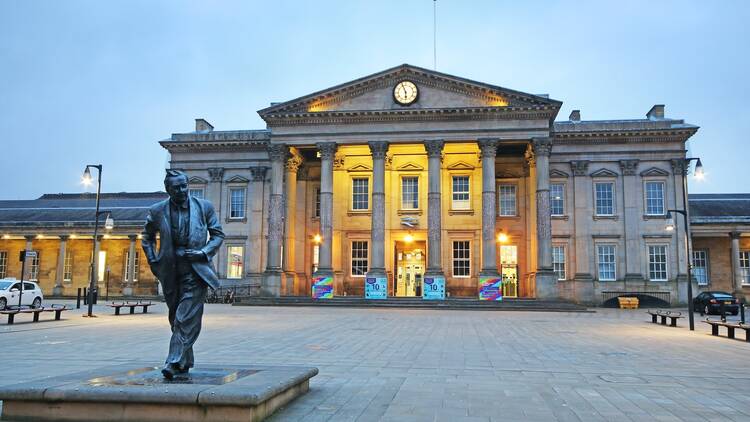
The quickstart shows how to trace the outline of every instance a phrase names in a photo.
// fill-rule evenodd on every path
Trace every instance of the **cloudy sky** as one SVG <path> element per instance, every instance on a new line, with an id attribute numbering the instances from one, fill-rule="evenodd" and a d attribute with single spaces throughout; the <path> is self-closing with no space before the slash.
<path id="1" fill-rule="evenodd" d="M 86 163 L 104 164 L 103 191 L 159 191 L 168 154 L 156 143 L 174 132 L 192 131 L 195 117 L 205 117 L 219 130 L 264 128 L 256 112 L 271 102 L 287 100 L 403 63 L 433 68 L 432 0 L 324 1 L 58 1 L 0 0 L 0 171 L 2 199 L 34 198 L 43 193 L 81 192 L 80 177 Z M 702 157 L 708 177 L 703 183 L 691 183 L 691 192 L 750 192 L 748 156 L 749 84 L 750 1 L 661 1 L 498 1 L 438 0 L 437 70 L 530 93 L 546 93 L 564 103 L 558 119 L 566 119 L 571 109 L 581 109 L 583 119 L 642 118 L 653 104 L 666 103 L 666 115 L 702 126 L 690 146 L 693 155 Z"/>

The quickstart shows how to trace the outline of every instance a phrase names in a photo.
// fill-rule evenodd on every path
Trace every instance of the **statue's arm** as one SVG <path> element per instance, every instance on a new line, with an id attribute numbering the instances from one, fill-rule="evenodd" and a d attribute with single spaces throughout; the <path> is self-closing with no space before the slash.
<path id="1" fill-rule="evenodd" d="M 150 264 L 157 260 L 155 251 L 156 241 L 156 235 L 158 231 L 158 226 L 154 220 L 153 215 L 153 211 L 149 210 L 142 234 L 141 244 L 147 259 Z"/>
<path id="2" fill-rule="evenodd" d="M 206 202 L 205 211 L 206 224 L 209 235 L 209 239 L 206 245 L 200 250 L 205 254 L 207 259 L 210 261 L 216 253 L 216 252 L 223 242 L 225 235 L 219 221 L 213 206 L 210 202 Z"/>

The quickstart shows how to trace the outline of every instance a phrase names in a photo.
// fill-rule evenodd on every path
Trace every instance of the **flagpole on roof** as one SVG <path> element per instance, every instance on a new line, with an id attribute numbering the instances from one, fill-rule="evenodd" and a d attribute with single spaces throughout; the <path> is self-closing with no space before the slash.
<path id="1" fill-rule="evenodd" d="M 436 6 L 437 0 L 433 0 L 433 66 L 434 70 L 437 70 L 436 65 Z"/>

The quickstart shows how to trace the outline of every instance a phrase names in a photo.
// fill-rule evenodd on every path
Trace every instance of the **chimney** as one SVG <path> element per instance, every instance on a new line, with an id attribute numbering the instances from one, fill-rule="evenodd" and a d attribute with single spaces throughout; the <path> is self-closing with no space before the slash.
<path id="1" fill-rule="evenodd" d="M 199 118 L 195 120 L 195 131 L 198 132 L 209 132 L 213 131 L 214 127 L 207 121 L 205 119 Z"/>
<path id="2" fill-rule="evenodd" d="M 649 120 L 659 120 L 664 119 L 664 110 L 665 106 L 662 104 L 657 104 L 652 107 L 646 115 Z"/>
<path id="3" fill-rule="evenodd" d="M 572 110 L 570 114 L 569 119 L 571 121 L 578 122 L 582 121 L 581 120 L 580 110 Z"/>

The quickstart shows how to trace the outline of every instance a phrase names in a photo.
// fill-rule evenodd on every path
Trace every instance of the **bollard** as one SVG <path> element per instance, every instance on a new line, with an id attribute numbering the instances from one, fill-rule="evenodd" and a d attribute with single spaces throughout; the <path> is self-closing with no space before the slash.
<path id="1" fill-rule="evenodd" d="M 722 322 L 726 322 L 726 316 L 725 305 L 723 301 L 722 301 L 720 305 L 720 309 L 721 319 Z"/>
<path id="2" fill-rule="evenodd" d="M 746 303 L 742 302 L 740 304 L 740 313 L 741 323 L 744 324 L 745 324 L 745 304 Z"/>
<path id="3" fill-rule="evenodd" d="M 76 308 L 76 309 L 80 309 L 81 301 L 81 288 L 78 288 L 77 291 Z"/>

